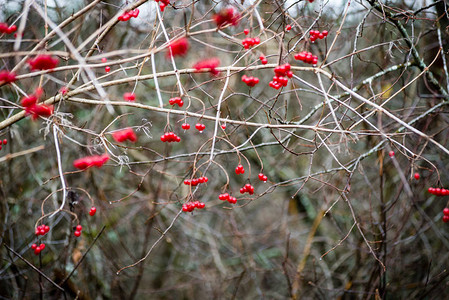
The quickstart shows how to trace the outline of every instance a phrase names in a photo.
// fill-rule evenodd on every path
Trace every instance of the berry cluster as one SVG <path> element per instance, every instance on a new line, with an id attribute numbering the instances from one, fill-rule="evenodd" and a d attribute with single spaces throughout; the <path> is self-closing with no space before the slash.
<path id="1" fill-rule="evenodd" d="M 236 12 L 235 8 L 233 7 L 229 7 L 222 9 L 219 13 L 214 15 L 213 18 L 214 22 L 216 23 L 218 28 L 220 28 L 224 26 L 229 24 L 233 26 L 239 25 L 238 24 L 238 22 L 240 18 L 240 14 Z"/>
<path id="2" fill-rule="evenodd" d="M 176 97 L 169 99 L 169 103 L 170 105 L 174 105 L 176 104 L 180 107 L 182 107 L 184 103 L 184 101 L 180 98 L 182 97 Z"/>
<path id="3" fill-rule="evenodd" d="M 202 131 L 205 130 L 206 126 L 205 125 L 201 123 L 197 123 L 195 126 L 195 127 L 200 133 L 204 132 Z"/>
<path id="4" fill-rule="evenodd" d="M 106 153 L 102 155 L 87 156 L 78 159 L 73 162 L 73 166 L 78 169 L 84 170 L 85 169 L 94 166 L 98 168 L 102 167 L 109 159 L 108 153 L 107 155 Z"/>
<path id="5" fill-rule="evenodd" d="M 2 148 L 2 146 L 1 146 L 3 142 L 3 145 L 7 145 L 7 141 L 8 143 L 7 139 L 2 140 L 4 141 L 0 140 L 0 151 Z"/>
<path id="6" fill-rule="evenodd" d="M 247 192 L 251 195 L 254 194 L 254 187 L 250 184 L 249 183 L 247 184 L 243 187 L 240 189 L 240 193 L 243 194 Z"/>
<path id="7" fill-rule="evenodd" d="M 235 172 L 237 175 L 242 174 L 244 174 L 245 171 L 243 166 L 240 164 L 236 167 Z"/>
<path id="8" fill-rule="evenodd" d="M 316 65 L 318 61 L 318 57 L 310 52 L 304 51 L 301 52 L 296 54 L 295 53 L 294 58 L 297 60 L 299 60 L 309 64 Z"/>
<path id="9" fill-rule="evenodd" d="M 33 244 L 31 245 L 31 249 L 33 249 L 35 254 L 35 255 L 39 255 L 42 250 L 44 250 L 46 245 L 43 243 L 41 243 L 38 247 L 37 244 Z"/>
<path id="10" fill-rule="evenodd" d="M 0 33 L 3 33 L 10 34 L 16 31 L 17 30 L 17 26 L 15 25 L 8 26 L 8 24 L 6 23 L 0 23 Z"/>
<path id="11" fill-rule="evenodd" d="M 196 186 L 201 183 L 205 183 L 208 182 L 208 178 L 206 177 L 198 177 L 200 178 L 190 180 L 188 179 L 184 180 L 184 184 L 187 185 Z"/>
<path id="12" fill-rule="evenodd" d="M 44 70 L 53 69 L 59 64 L 59 60 L 49 55 L 38 55 L 33 59 L 29 59 L 28 62 L 31 68 L 31 70 Z"/>
<path id="13" fill-rule="evenodd" d="M 126 101 L 130 102 L 134 102 L 136 98 L 135 94 L 131 92 L 126 92 L 125 94 L 124 92 L 123 99 Z"/>
<path id="14" fill-rule="evenodd" d="M 272 80 L 272 81 L 269 82 L 269 86 L 273 88 L 278 89 L 288 84 L 288 79 L 292 77 L 293 77 L 293 75 L 292 71 L 290 71 L 291 67 L 290 64 L 286 63 L 286 64 L 278 66 L 274 69 L 275 75 Z"/>
<path id="15" fill-rule="evenodd" d="M 434 195 L 439 196 L 449 196 L 449 190 L 447 189 L 441 188 L 437 188 L 429 187 L 428 190 L 428 192 Z"/>
<path id="16" fill-rule="evenodd" d="M 49 106 L 44 104 L 37 104 L 38 99 L 39 99 L 43 92 L 42 88 L 37 88 L 34 94 L 28 96 L 21 99 L 21 104 L 24 108 L 27 115 L 31 115 L 32 119 L 35 120 L 40 116 L 45 116 L 47 117 L 53 114 L 53 106 Z"/>
<path id="17" fill-rule="evenodd" d="M 43 224 L 41 225 L 36 227 L 35 234 L 37 236 L 41 235 L 43 236 L 47 233 L 49 232 L 50 228 L 48 225 Z"/>
<path id="18" fill-rule="evenodd" d="M 443 217 L 442 219 L 444 223 L 445 223 L 449 222 L 449 207 L 448 209 L 447 207 L 443 209 Z"/>
<path id="19" fill-rule="evenodd" d="M 182 129 L 187 130 L 191 129 L 190 128 L 190 124 L 186 123 L 184 123 L 181 125 Z"/>
<path id="20" fill-rule="evenodd" d="M 264 64 L 264 65 L 268 63 L 268 62 L 265 56 L 263 54 L 259 56 L 259 60 L 260 59 L 262 64 Z"/>
<path id="21" fill-rule="evenodd" d="M 16 81 L 16 74 L 12 72 L 6 71 L 8 70 L 4 70 L 0 72 L 0 85 L 11 83 Z"/>
<path id="22" fill-rule="evenodd" d="M 163 142 L 180 142 L 181 140 L 179 136 L 178 136 L 173 132 L 168 132 L 166 133 L 160 137 L 160 140 Z"/>
<path id="23" fill-rule="evenodd" d="M 235 204 L 237 201 L 236 197 L 231 196 L 227 193 L 223 193 L 225 194 L 220 194 L 219 196 L 219 200 L 226 201 L 227 201 L 232 204 Z"/>
<path id="24" fill-rule="evenodd" d="M 189 44 L 187 38 L 184 37 L 177 40 L 173 41 L 169 44 L 169 49 L 170 49 L 167 53 L 167 57 L 174 56 L 184 56 L 186 55 L 189 48 Z"/>
<path id="25" fill-rule="evenodd" d="M 192 202 L 184 203 L 182 206 L 182 210 L 185 212 L 191 212 L 196 208 L 201 209 L 205 208 L 205 203 L 199 201 L 196 201 Z"/>
<path id="26" fill-rule="evenodd" d="M 244 83 L 248 86 L 252 87 L 259 83 L 259 78 L 256 77 L 243 75 L 242 78 L 241 78 Z"/>
<path id="27" fill-rule="evenodd" d="M 164 8 L 170 4 L 170 1 L 168 0 L 155 0 L 156 2 L 160 2 L 160 4 L 159 5 L 162 12 L 166 9 Z"/>
<path id="28" fill-rule="evenodd" d="M 258 177 L 260 181 L 267 182 L 268 179 L 267 176 L 262 173 L 259 173 Z"/>
<path id="29" fill-rule="evenodd" d="M 245 49 L 248 49 L 254 46 L 254 45 L 258 45 L 260 43 L 260 39 L 257 37 L 255 38 L 246 38 L 242 41 L 242 45 L 243 45 Z"/>
<path id="30" fill-rule="evenodd" d="M 92 206 L 89 212 L 90 217 L 91 216 L 94 216 L 95 215 L 97 210 L 96 207 Z"/>
<path id="31" fill-rule="evenodd" d="M 215 69 L 220 65 L 220 61 L 219 59 L 214 57 L 215 58 L 205 59 L 197 62 L 193 67 L 196 71 L 209 70 L 210 73 L 214 75 L 218 75 L 219 73 L 219 71 Z"/>
<path id="32" fill-rule="evenodd" d="M 136 9 L 126 12 L 125 12 L 120 16 L 118 18 L 119 21 L 123 21 L 124 22 L 128 21 L 131 17 L 137 18 L 139 14 L 140 10 L 136 8 Z"/>
<path id="33" fill-rule="evenodd" d="M 81 225 L 77 225 L 75 228 L 75 229 L 74 233 L 75 237 L 79 237 L 81 235 L 82 227 Z"/>
<path id="34" fill-rule="evenodd" d="M 128 128 L 121 130 L 117 131 L 112 134 L 113 139 L 117 142 L 123 142 L 127 140 L 129 140 L 132 142 L 136 142 L 137 140 L 137 136 L 132 128 Z"/>
<path id="35" fill-rule="evenodd" d="M 318 39 L 322 39 L 326 37 L 327 37 L 328 33 L 329 32 L 325 30 L 321 32 L 317 30 L 312 30 L 309 32 L 310 36 L 310 41 L 313 42 Z"/>

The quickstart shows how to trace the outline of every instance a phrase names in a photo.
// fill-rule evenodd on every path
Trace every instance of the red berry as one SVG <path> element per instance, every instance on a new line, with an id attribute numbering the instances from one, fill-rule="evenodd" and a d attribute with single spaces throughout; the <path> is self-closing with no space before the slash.
<path id="1" fill-rule="evenodd" d="M 89 215 L 92 216 L 94 216 L 96 212 L 96 207 L 91 207 L 90 212 L 89 210 Z"/>
<path id="2" fill-rule="evenodd" d="M 415 179 L 418 180 L 420 179 L 420 174 L 419 173 L 415 173 L 414 176 Z"/>
<path id="3" fill-rule="evenodd" d="M 321 32 L 325 38 L 328 34 L 328 31 L 326 30 L 325 30 Z"/>
<path id="4" fill-rule="evenodd" d="M 131 92 L 126 92 L 125 94 L 124 92 L 123 98 L 125 101 L 134 102 L 136 98 L 135 94 Z"/>
<path id="5" fill-rule="evenodd" d="M 105 57 L 104 56 L 101 60 L 101 62 L 106 63 L 107 62 L 107 58 Z"/>
<path id="6" fill-rule="evenodd" d="M 4 145 L 7 145 L 8 142 L 7 139 L 4 139 L 3 142 Z"/>
<path id="7" fill-rule="evenodd" d="M 50 228 L 49 226 L 45 225 L 44 228 L 45 233 L 49 232 Z"/>
<path id="8" fill-rule="evenodd" d="M 33 250 L 37 248 L 37 245 L 36 244 L 32 244 L 31 249 L 33 249 Z"/>
<path id="9" fill-rule="evenodd" d="M 197 129 L 201 134 L 202 132 L 205 128 L 205 125 L 201 123 L 197 123 L 195 126 L 196 130 Z"/>
<path id="10" fill-rule="evenodd" d="M 285 31 L 286 29 L 286 31 L 290 31 L 292 28 L 292 26 L 290 25 L 286 25 Z"/>
<path id="11" fill-rule="evenodd" d="M 183 128 L 181 129 L 188 130 L 190 129 L 190 124 L 186 123 L 183 123 L 181 127 Z"/>
<path id="12" fill-rule="evenodd" d="M 449 222 L 449 216 L 448 215 L 444 215 L 442 219 L 444 223 L 445 223 Z"/>
<path id="13" fill-rule="evenodd" d="M 205 207 L 205 203 L 201 202 L 196 206 L 200 209 L 206 208 Z"/>
<path id="14" fill-rule="evenodd" d="M 226 128 L 226 124 L 222 124 L 221 127 L 224 131 Z"/>
<path id="15" fill-rule="evenodd" d="M 81 232 L 79 231 L 75 231 L 74 233 L 75 237 L 79 237 L 81 234 Z"/>
<path id="16" fill-rule="evenodd" d="M 247 35 L 249 34 L 250 30 L 246 28 L 244 30 L 244 34 Z"/>
<path id="17" fill-rule="evenodd" d="M 396 154 L 395 153 L 394 151 L 389 151 L 389 156 L 392 157 Z"/>
<path id="18" fill-rule="evenodd" d="M 439 188 L 435 188 L 434 190 L 434 194 L 438 196 L 442 195 L 441 194 L 441 189 Z"/>
<path id="19" fill-rule="evenodd" d="M 41 235 L 45 235 L 46 232 L 44 228 L 42 228 L 39 230 L 39 234 Z"/>
<path id="20" fill-rule="evenodd" d="M 76 227 L 76 231 L 81 231 L 82 230 L 82 226 L 81 225 L 77 225 Z"/>
<path id="21" fill-rule="evenodd" d="M 237 200 L 236 197 L 230 196 L 228 200 L 229 203 L 234 204 L 238 201 Z"/>
<path id="22" fill-rule="evenodd" d="M 447 207 L 443 209 L 443 214 L 449 216 L 449 207 L 448 209 Z"/>
<path id="23" fill-rule="evenodd" d="M 43 243 L 41 243 L 39 247 L 40 247 L 41 251 L 44 250 L 46 245 Z"/>
<path id="24" fill-rule="evenodd" d="M 36 249 L 34 249 L 34 252 L 37 256 L 41 251 L 40 247 L 36 247 Z"/>
<path id="25" fill-rule="evenodd" d="M 111 71 L 111 68 L 108 66 L 105 67 L 105 72 L 108 73 Z"/>

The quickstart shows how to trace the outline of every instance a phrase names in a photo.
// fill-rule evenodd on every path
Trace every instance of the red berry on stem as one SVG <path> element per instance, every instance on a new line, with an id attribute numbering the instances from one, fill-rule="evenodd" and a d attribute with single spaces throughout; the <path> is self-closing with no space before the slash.
<path id="1" fill-rule="evenodd" d="M 414 176 L 415 179 L 418 180 L 420 179 L 420 174 L 419 173 L 415 173 Z"/>
<path id="2" fill-rule="evenodd" d="M 94 216 L 96 212 L 96 207 L 91 207 L 90 212 L 89 210 L 89 215 L 92 216 Z"/>
<path id="3" fill-rule="evenodd" d="M 111 68 L 108 66 L 105 67 L 105 72 L 108 73 L 111 71 Z"/>
<path id="4" fill-rule="evenodd" d="M 285 26 L 287 27 L 286 28 L 285 27 L 286 31 L 290 31 L 292 27 L 290 24 Z"/>
<path id="5" fill-rule="evenodd" d="M 249 34 L 250 30 L 246 28 L 244 30 L 244 34 L 247 35 Z"/>
<path id="6" fill-rule="evenodd" d="M 183 123 L 181 127 L 183 128 L 181 129 L 188 130 L 190 129 L 190 124 L 186 123 Z"/>
<path id="7" fill-rule="evenodd" d="M 395 153 L 394 151 L 389 151 L 389 156 L 392 157 L 396 154 Z"/>
<path id="8" fill-rule="evenodd" d="M 76 227 L 76 231 L 81 231 L 82 230 L 82 226 L 81 225 L 77 225 Z"/>
<path id="9" fill-rule="evenodd" d="M 75 237 L 79 237 L 81 234 L 81 232 L 79 231 L 75 231 L 74 233 Z"/>
<path id="10" fill-rule="evenodd" d="M 33 250 L 37 248 L 37 245 L 36 244 L 32 244 L 31 246 L 31 250 L 32 248 Z"/>

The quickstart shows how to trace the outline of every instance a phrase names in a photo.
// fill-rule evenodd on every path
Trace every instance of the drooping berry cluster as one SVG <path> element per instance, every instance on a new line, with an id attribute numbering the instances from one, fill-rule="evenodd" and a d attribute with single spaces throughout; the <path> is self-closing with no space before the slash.
<path id="1" fill-rule="evenodd" d="M 38 99 L 39 99 L 43 92 L 42 88 L 37 88 L 34 94 L 28 96 L 21 99 L 21 104 L 24 108 L 27 115 L 31 115 L 32 119 L 35 120 L 40 116 L 42 116 L 47 117 L 52 115 L 53 111 L 53 106 L 51 106 L 43 104 L 37 104 Z"/>
<path id="2" fill-rule="evenodd" d="M 169 45 L 169 50 L 167 53 L 167 57 L 174 56 L 185 56 L 187 53 L 189 48 L 189 44 L 187 38 L 183 37 L 184 38 L 181 38 L 171 42 Z"/>
<path id="3" fill-rule="evenodd" d="M 37 244 L 33 244 L 31 245 L 31 249 L 33 249 L 35 254 L 35 255 L 39 255 L 41 251 L 43 251 L 44 250 L 46 245 L 43 243 L 42 243 L 38 246 Z"/>
<path id="4" fill-rule="evenodd" d="M 262 173 L 259 173 L 258 176 L 259 180 L 265 182 L 267 182 L 268 179 L 267 176 Z"/>
<path id="5" fill-rule="evenodd" d="M 231 196 L 227 193 L 223 193 L 225 194 L 220 194 L 219 196 L 219 200 L 226 201 L 227 201 L 232 204 L 235 204 L 237 201 L 236 197 Z"/>
<path id="6" fill-rule="evenodd" d="M 251 195 L 254 194 L 254 188 L 251 184 L 247 183 L 249 184 L 245 184 L 245 186 L 241 188 L 240 189 L 240 193 L 243 194 L 247 192 Z"/>
<path id="7" fill-rule="evenodd" d="M 77 225 L 75 228 L 75 229 L 74 233 L 75 237 L 79 237 L 81 235 L 82 227 L 81 225 Z"/>
<path id="8" fill-rule="evenodd" d="M 122 130 L 117 131 L 112 134 L 113 139 L 117 142 L 123 142 L 127 140 L 129 140 L 132 142 L 136 142 L 137 140 L 137 136 L 133 129 L 131 128 L 127 128 Z"/>
<path id="9" fill-rule="evenodd" d="M 53 58 L 51 55 L 47 55 L 43 54 L 45 55 L 39 55 L 37 56 L 33 59 L 29 59 L 28 62 L 31 68 L 31 70 L 44 70 L 53 69 L 59 64 L 59 60 L 57 58 Z"/>
<path id="10" fill-rule="evenodd" d="M 205 59 L 197 62 L 193 67 L 196 71 L 209 70 L 210 73 L 214 75 L 218 75 L 219 73 L 219 71 L 215 69 L 220 65 L 220 61 L 219 59 L 214 57 L 215 58 Z"/>
<path id="11" fill-rule="evenodd" d="M 168 132 L 166 133 L 160 137 L 160 140 L 163 142 L 180 142 L 181 140 L 182 139 L 173 132 Z"/>
<path id="12" fill-rule="evenodd" d="M 237 175 L 242 174 L 246 173 L 245 172 L 244 167 L 240 164 L 236 167 L 235 172 Z"/>
<path id="13" fill-rule="evenodd" d="M 318 57 L 314 55 L 311 52 L 303 51 L 294 55 L 295 60 L 299 60 L 309 64 L 316 65 L 318 61 Z"/>
<path id="14" fill-rule="evenodd" d="M 208 178 L 204 176 L 205 177 L 200 177 L 196 179 L 188 179 L 184 180 L 184 183 L 185 185 L 196 186 L 199 184 L 208 182 Z"/>
<path id="15" fill-rule="evenodd" d="M 15 25 L 8 26 L 8 24 L 6 23 L 0 23 L 0 33 L 4 33 L 9 34 L 13 33 L 17 30 L 17 26 Z"/>
<path id="16" fill-rule="evenodd" d="M 206 127 L 205 124 L 199 123 L 198 122 L 195 126 L 195 127 L 200 133 L 204 132 L 202 131 L 205 130 Z"/>
<path id="17" fill-rule="evenodd" d="M 449 222 L 449 207 L 448 209 L 447 207 L 443 209 L 443 217 L 442 219 L 444 223 L 445 223 Z"/>
<path id="18" fill-rule="evenodd" d="M 182 210 L 185 212 L 191 212 L 196 208 L 201 209 L 205 208 L 205 203 L 199 201 L 196 201 L 192 202 L 184 203 L 182 206 Z"/>
<path id="19" fill-rule="evenodd" d="M 134 102 L 136 98 L 135 94 L 131 92 L 127 92 L 123 94 L 123 99 L 126 101 L 130 102 Z"/>
<path id="20" fill-rule="evenodd" d="M 186 123 L 184 123 L 181 125 L 182 129 L 187 130 L 191 129 L 190 128 L 190 124 Z"/>
<path id="21" fill-rule="evenodd" d="M 35 234 L 37 236 L 42 235 L 40 236 L 44 236 L 47 233 L 49 232 L 50 228 L 48 225 L 43 224 L 41 225 L 36 227 Z"/>
<path id="22" fill-rule="evenodd" d="M 439 196 L 449 196 L 449 190 L 447 189 L 441 188 L 437 188 L 429 187 L 428 190 L 428 192 L 434 195 Z"/>
<path id="23" fill-rule="evenodd" d="M 109 159 L 108 153 L 107 155 L 106 153 L 102 155 L 87 156 L 78 159 L 73 162 L 73 166 L 78 169 L 84 170 L 85 169 L 94 166 L 98 168 L 102 167 Z"/>
<path id="24" fill-rule="evenodd" d="M 11 83 L 16 81 L 16 74 L 12 72 L 6 71 L 8 70 L 2 70 L 4 71 L 0 71 L 0 85 Z"/>
<path id="25" fill-rule="evenodd" d="M 216 23 L 218 28 L 220 28 L 226 25 L 230 24 L 230 25 L 234 26 L 238 25 L 238 20 L 239 22 L 240 15 L 236 10 L 234 7 L 228 7 L 223 9 L 219 12 L 220 13 L 214 15 L 213 18 L 214 22 Z"/>
<path id="26" fill-rule="evenodd" d="M 129 19 L 133 17 L 136 18 L 138 17 L 140 11 L 136 7 L 136 9 L 129 11 L 123 13 L 123 14 L 118 17 L 118 20 L 121 21 L 125 22 L 129 20 Z"/>
<path id="27" fill-rule="evenodd" d="M 252 87 L 259 83 L 259 78 L 256 77 L 243 75 L 242 78 L 241 78 L 244 83 L 248 86 Z"/>
<path id="28" fill-rule="evenodd" d="M 260 39 L 258 37 L 254 38 L 248 38 L 250 37 L 243 39 L 242 44 L 246 50 L 247 49 L 248 49 L 254 46 L 254 45 L 258 45 L 260 43 Z"/>
<path id="29" fill-rule="evenodd" d="M 269 82 L 269 86 L 273 88 L 278 89 L 288 84 L 288 79 L 292 77 L 293 77 L 293 75 L 292 71 L 290 71 L 291 67 L 290 64 L 286 63 L 286 64 L 278 66 L 274 69 L 275 75 L 272 80 L 272 81 Z"/>
<path id="30" fill-rule="evenodd" d="M 8 143 L 7 139 L 3 139 L 3 140 L 4 141 L 0 140 L 0 151 L 2 148 L 2 144 L 5 145 L 7 145 L 7 141 Z"/>
<path id="31" fill-rule="evenodd" d="M 171 3 L 170 2 L 169 0 L 154 0 L 159 3 L 160 8 L 162 12 L 164 11 L 166 6 L 167 6 Z"/>
<path id="32" fill-rule="evenodd" d="M 180 107 L 182 107 L 184 103 L 184 102 L 181 97 L 175 97 L 170 99 L 169 98 L 169 103 L 170 105 L 174 105 L 176 104 Z"/>
<path id="33" fill-rule="evenodd" d="M 309 32 L 310 36 L 310 41 L 313 42 L 318 39 L 322 39 L 326 37 L 327 37 L 328 33 L 329 32 L 325 30 L 321 32 L 317 30 L 312 30 Z"/>
<path id="34" fill-rule="evenodd" d="M 90 217 L 91 216 L 94 216 L 95 215 L 97 210 L 96 207 L 92 206 L 89 212 Z"/>
<path id="35" fill-rule="evenodd" d="M 268 63 L 268 62 L 265 56 L 263 54 L 259 56 L 259 60 L 260 59 L 262 64 L 264 64 L 264 65 Z"/>

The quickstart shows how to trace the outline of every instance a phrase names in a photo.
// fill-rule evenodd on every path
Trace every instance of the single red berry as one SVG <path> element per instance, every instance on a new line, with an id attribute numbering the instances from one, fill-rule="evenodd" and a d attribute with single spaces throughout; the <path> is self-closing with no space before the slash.
<path id="1" fill-rule="evenodd" d="M 244 30 L 244 34 L 247 35 L 249 34 L 250 30 L 246 28 Z"/>
<path id="2" fill-rule="evenodd" d="M 75 237 L 79 237 L 81 234 L 81 232 L 79 231 L 75 231 L 74 233 Z"/>
<path id="3" fill-rule="evenodd" d="M 182 206 L 182 210 L 185 212 L 188 212 L 189 210 L 189 208 L 187 204 L 183 204 Z"/>
<path id="4" fill-rule="evenodd" d="M 221 127 L 224 131 L 225 130 L 227 126 L 226 124 L 222 124 Z"/>
<path id="5" fill-rule="evenodd" d="M 326 30 L 325 30 L 321 32 L 325 38 L 328 34 L 328 31 Z"/>
<path id="6" fill-rule="evenodd" d="M 395 153 L 394 151 L 389 151 L 389 156 L 392 157 L 396 154 Z"/>
<path id="7" fill-rule="evenodd" d="M 105 67 L 105 72 L 108 73 L 111 71 L 111 68 L 108 66 Z"/>
<path id="8" fill-rule="evenodd" d="M 96 208 L 95 207 L 91 207 L 90 212 L 89 210 L 89 215 L 92 216 L 94 216 L 96 212 Z"/>
<path id="9" fill-rule="evenodd" d="M 444 223 L 445 223 L 449 222 L 449 215 L 444 215 L 442 219 Z"/>
<path id="10" fill-rule="evenodd" d="M 4 145 L 7 145 L 8 142 L 7 139 L 4 139 L 3 142 Z"/>
<path id="11" fill-rule="evenodd" d="M 443 209 L 443 214 L 449 216 L 449 207 L 448 209 L 447 207 Z"/>
<path id="12" fill-rule="evenodd" d="M 415 179 L 418 180 L 420 179 L 420 174 L 419 173 L 415 173 L 414 176 Z"/>
<path id="13" fill-rule="evenodd" d="M 288 26 L 287 24 L 285 30 L 288 31 L 289 31 L 293 28 L 292 27 L 289 23 Z"/>
<path id="14" fill-rule="evenodd" d="M 31 249 L 35 250 L 37 247 L 37 245 L 36 244 L 32 244 L 31 247 Z"/>
<path id="15" fill-rule="evenodd" d="M 134 102 L 136 98 L 135 94 L 131 92 L 126 92 L 125 94 L 124 92 L 123 98 L 125 101 Z"/>
<path id="16" fill-rule="evenodd" d="M 34 249 L 34 252 L 37 256 L 41 251 L 40 247 L 36 247 L 36 249 Z"/>
<path id="17" fill-rule="evenodd" d="M 81 225 L 77 225 L 76 227 L 76 231 L 82 231 L 82 226 Z"/>
<path id="18" fill-rule="evenodd" d="M 441 194 L 441 188 L 435 188 L 434 193 L 436 194 L 434 195 L 440 196 Z"/>
<path id="19" fill-rule="evenodd" d="M 40 235 L 45 235 L 46 232 L 44 228 L 41 227 L 40 231 L 39 229 Z"/>
<path id="20" fill-rule="evenodd" d="M 50 228 L 48 225 L 45 225 L 44 228 L 45 233 L 49 232 Z"/>
<path id="21" fill-rule="evenodd" d="M 40 247 L 41 251 L 44 250 L 46 245 L 43 243 L 41 243 L 39 247 Z"/>
<path id="22" fill-rule="evenodd" d="M 104 56 L 101 60 L 101 62 L 106 63 L 107 62 L 107 58 L 105 57 Z"/>

